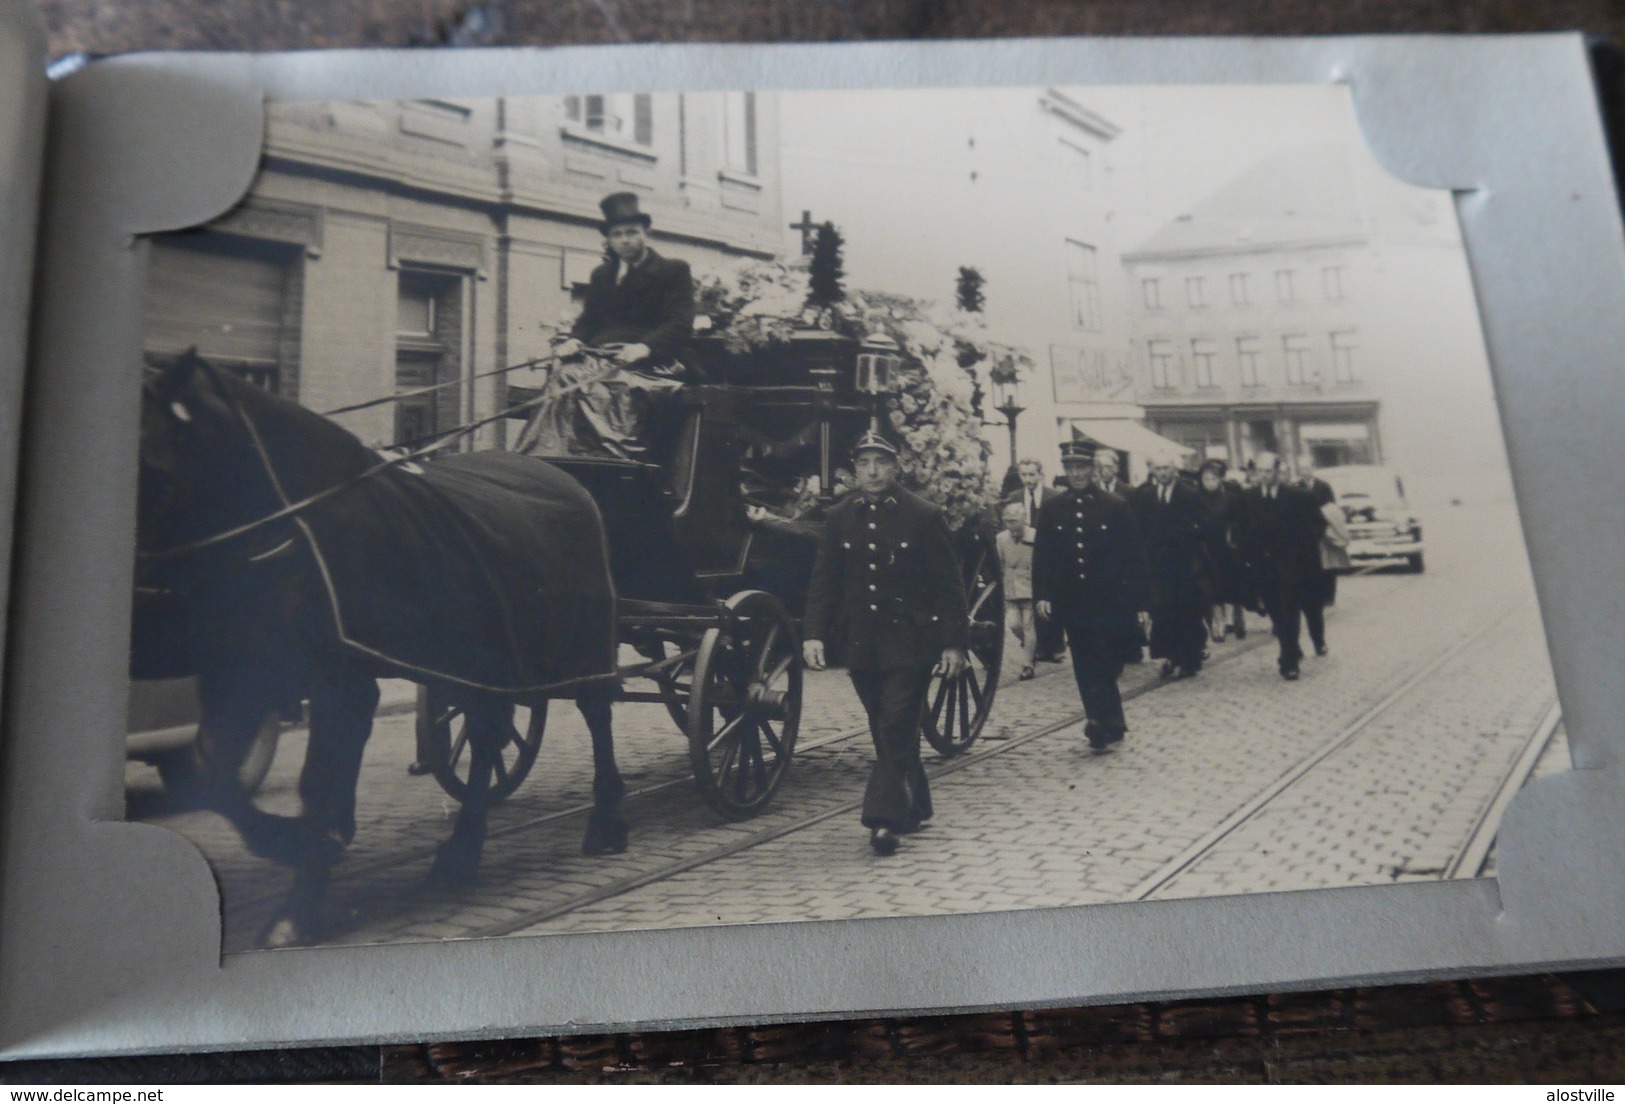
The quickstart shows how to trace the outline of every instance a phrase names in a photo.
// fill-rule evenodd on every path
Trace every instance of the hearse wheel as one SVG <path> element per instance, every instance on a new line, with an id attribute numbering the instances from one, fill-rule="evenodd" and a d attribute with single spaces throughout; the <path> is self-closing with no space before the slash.
<path id="1" fill-rule="evenodd" d="M 417 718 L 420 766 L 427 769 L 447 793 L 461 803 L 468 795 L 468 775 L 472 758 L 462 709 L 452 703 L 443 691 L 419 686 Z M 545 700 L 530 706 L 523 730 L 510 723 L 508 735 L 494 765 L 493 780 L 488 792 L 488 803 L 493 806 L 509 797 L 525 778 L 534 762 L 542 743 L 547 717 L 547 704 Z"/>
<path id="2" fill-rule="evenodd" d="M 783 781 L 791 763 L 801 713 L 803 674 L 800 633 L 780 602 L 764 591 L 743 591 L 729 598 L 717 625 L 704 631 L 696 657 L 688 713 L 688 735 L 693 773 L 704 801 L 718 814 L 730 820 L 745 820 L 764 810 Z"/>

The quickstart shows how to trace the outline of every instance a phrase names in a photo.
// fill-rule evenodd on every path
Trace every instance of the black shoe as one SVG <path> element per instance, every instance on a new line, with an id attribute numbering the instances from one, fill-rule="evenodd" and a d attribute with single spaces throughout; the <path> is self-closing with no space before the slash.
<path id="1" fill-rule="evenodd" d="M 1238 625 L 1235 626 L 1234 631 L 1235 638 L 1239 641 L 1245 639 L 1247 635 L 1247 630 L 1245 625 Z"/>
<path id="2" fill-rule="evenodd" d="M 1164 661 L 1160 668 L 1159 675 L 1164 679 L 1173 679 L 1178 677 L 1179 668 L 1171 661 Z"/>
<path id="3" fill-rule="evenodd" d="M 1294 681 L 1298 680 L 1300 676 L 1300 672 L 1298 666 L 1287 666 L 1283 665 L 1280 669 L 1281 676 L 1288 681 Z"/>
<path id="4" fill-rule="evenodd" d="M 1327 656 L 1329 650 L 1326 644 L 1322 643 L 1319 643 L 1314 646 L 1314 650 L 1317 657 L 1323 657 Z"/>
<path id="5" fill-rule="evenodd" d="M 877 827 L 872 830 L 871 837 L 871 847 L 877 855 L 884 857 L 893 855 L 898 849 L 900 841 L 898 834 L 889 828 L 883 827 Z"/>

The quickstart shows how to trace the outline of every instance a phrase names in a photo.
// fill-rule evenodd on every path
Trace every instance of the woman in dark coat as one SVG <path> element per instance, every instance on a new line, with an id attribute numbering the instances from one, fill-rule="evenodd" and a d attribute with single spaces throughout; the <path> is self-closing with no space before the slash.
<path id="1" fill-rule="evenodd" d="M 1239 506 L 1239 488 L 1224 479 L 1227 467 L 1223 460 L 1209 459 L 1202 464 L 1199 473 L 1198 497 L 1202 507 L 1202 525 L 1199 537 L 1202 550 L 1208 562 L 1212 607 L 1208 621 L 1211 638 L 1215 643 L 1222 642 L 1232 631 L 1239 640 L 1246 635 L 1244 608 L 1252 604 L 1248 575 L 1233 544 L 1232 531 Z"/>

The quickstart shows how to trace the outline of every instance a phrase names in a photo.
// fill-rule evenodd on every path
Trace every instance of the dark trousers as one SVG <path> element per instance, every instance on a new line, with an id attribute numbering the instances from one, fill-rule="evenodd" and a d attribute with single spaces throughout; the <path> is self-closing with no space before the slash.
<path id="1" fill-rule="evenodd" d="M 1066 624 L 1065 631 L 1079 694 L 1087 718 L 1086 733 L 1092 745 L 1103 745 L 1120 739 L 1127 729 L 1118 683 L 1124 664 L 1123 641 L 1113 634 L 1084 625 Z"/>
<path id="2" fill-rule="evenodd" d="M 1323 604 L 1319 593 L 1314 593 L 1314 581 L 1304 584 L 1292 578 L 1276 577 L 1261 580 L 1261 590 L 1266 610 L 1271 620 L 1273 631 L 1279 642 L 1279 664 L 1282 669 L 1296 668 L 1302 659 L 1303 651 L 1299 641 L 1303 623 L 1307 622 L 1311 642 L 1317 646 L 1324 645 L 1325 640 Z"/>
<path id="3" fill-rule="evenodd" d="M 1151 611 L 1152 625 L 1150 648 L 1153 657 L 1162 658 L 1193 673 L 1201 668 L 1207 633 L 1204 618 L 1206 607 L 1199 592 L 1177 596 L 1176 600 L 1161 603 Z"/>
<path id="4" fill-rule="evenodd" d="M 1058 657 L 1065 647 L 1063 630 L 1060 624 L 1052 619 L 1035 619 L 1037 628 L 1036 638 L 1037 642 L 1036 651 L 1039 658 Z"/>
<path id="5" fill-rule="evenodd" d="M 876 754 L 864 799 L 861 824 L 870 828 L 884 827 L 899 831 L 910 831 L 933 815 L 927 778 L 921 760 L 919 727 L 933 668 L 886 670 L 851 670 L 848 675 L 867 714 Z"/>

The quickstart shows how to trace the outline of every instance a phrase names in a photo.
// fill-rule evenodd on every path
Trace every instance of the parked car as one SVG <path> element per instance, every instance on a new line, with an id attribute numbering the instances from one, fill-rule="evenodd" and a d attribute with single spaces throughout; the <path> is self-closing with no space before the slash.
<path id="1" fill-rule="evenodd" d="M 200 723 L 201 712 L 195 678 L 131 680 L 127 713 L 127 757 L 155 765 L 166 788 L 179 794 L 196 788 L 212 765 L 210 733 Z M 236 778 L 246 793 L 255 792 L 263 782 L 274 759 L 283 722 L 282 716 L 273 713 L 263 721 Z"/>
<path id="2" fill-rule="evenodd" d="M 1331 486 L 1348 522 L 1351 540 L 1348 552 L 1354 566 L 1403 565 L 1415 573 L 1423 572 L 1425 548 L 1421 523 L 1407 505 L 1402 478 L 1390 468 L 1374 465 L 1349 465 L 1317 469 L 1316 474 Z"/>

